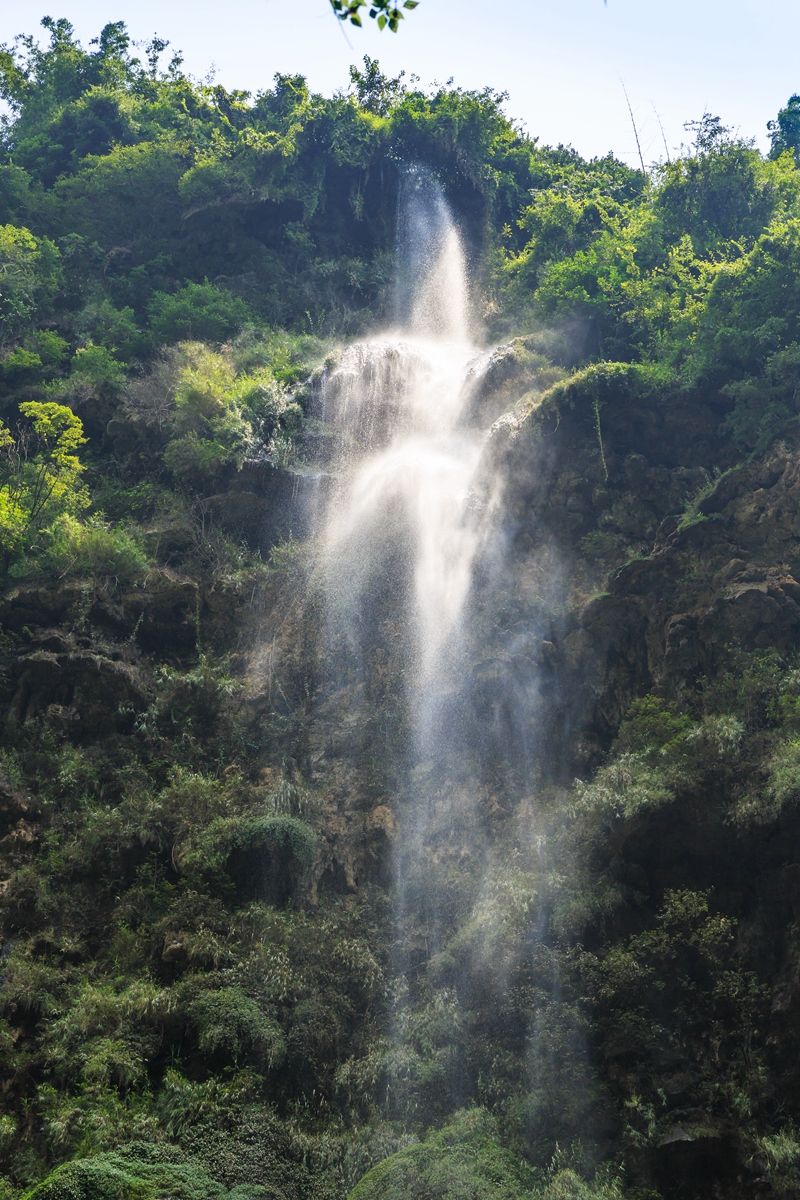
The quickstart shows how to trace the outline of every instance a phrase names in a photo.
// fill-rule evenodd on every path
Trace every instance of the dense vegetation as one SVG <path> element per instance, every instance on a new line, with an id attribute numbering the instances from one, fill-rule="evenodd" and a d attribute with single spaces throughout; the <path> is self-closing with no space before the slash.
<path id="1" fill-rule="evenodd" d="M 487 342 L 518 337 L 520 379 L 557 380 L 542 413 L 585 414 L 603 524 L 588 527 L 579 479 L 568 504 L 577 592 L 598 593 L 609 569 L 648 553 L 665 512 L 687 539 L 722 512 L 730 483 L 797 433 L 800 354 L 800 100 L 777 115 L 769 157 L 705 113 L 682 156 L 643 175 L 610 157 L 587 161 L 569 147 L 545 148 L 513 126 L 494 92 L 422 91 L 366 62 L 346 91 L 327 100 L 290 75 L 256 96 L 190 80 L 157 39 L 136 59 L 123 24 L 108 24 L 86 51 L 65 21 L 47 19 L 45 47 L 27 36 L 0 52 L 0 92 L 7 106 L 0 145 L 0 513 L 3 723 L 0 798 L 3 904 L 0 1157 L 3 1193 L 61 1197 L 297 1198 L 552 1197 L 686 1196 L 647 1157 L 665 1146 L 711 1144 L 718 1158 L 751 1164 L 744 1180 L 789 1197 L 800 1185 L 799 1107 L 779 1059 L 798 1053 L 793 1026 L 769 1035 L 769 971 L 796 972 L 794 903 L 763 895 L 740 932 L 736 907 L 753 877 L 703 882 L 701 867 L 662 873 L 650 899 L 624 848 L 648 822 L 699 808 L 732 858 L 752 828 L 798 835 L 791 815 L 800 793 L 799 691 L 794 635 L 747 646 L 723 632 L 714 659 L 654 694 L 642 678 L 594 726 L 598 745 L 579 762 L 587 782 L 544 781 L 539 818 L 550 852 L 520 845 L 514 821 L 495 829 L 502 865 L 489 880 L 468 865 L 442 883 L 443 934 L 408 998 L 399 994 L 387 907 L 385 764 L 377 761 L 394 695 L 376 689 L 370 760 L 357 759 L 365 800 L 357 834 L 345 833 L 333 790 L 311 785 L 314 596 L 303 598 L 304 528 L 290 502 L 321 438 L 306 380 L 339 340 L 389 320 L 397 199 L 407 167 L 421 162 L 440 177 L 467 238 Z M 665 503 L 636 463 L 638 416 L 669 406 L 686 417 L 687 466 Z M 292 636 L 291 672 L 254 695 L 246 673 L 255 630 L 265 626 L 274 644 Z M 701 604 L 705 553 L 699 539 L 681 567 Z M 705 459 L 691 447 L 698 412 L 714 433 Z M 769 921 L 787 926 L 788 951 L 768 939 Z M 406 949 L 427 945 L 426 929 L 408 928 Z M 537 535 L 521 518 L 515 553 Z"/>

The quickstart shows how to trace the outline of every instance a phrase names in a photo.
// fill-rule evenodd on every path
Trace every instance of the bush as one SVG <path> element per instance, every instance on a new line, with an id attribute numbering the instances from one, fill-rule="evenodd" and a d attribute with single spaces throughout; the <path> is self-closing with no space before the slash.
<path id="1" fill-rule="evenodd" d="M 78 319 L 78 330 L 85 343 L 101 346 L 115 352 L 121 360 L 127 362 L 141 354 L 147 345 L 137 326 L 134 311 L 128 306 L 118 309 L 107 299 L 103 299 L 98 302 L 92 303 L 82 310 Z"/>
<path id="2" fill-rule="evenodd" d="M 27 228 L 0 224 L 0 275 L 4 281 L 0 298 L 0 347 L 4 346 L 27 326 L 41 308 L 45 307 L 55 297 L 61 278 L 61 263 L 58 248 L 45 237 L 35 237 Z"/>
<path id="3" fill-rule="evenodd" d="M 163 1146 L 148 1146 L 135 1143 L 121 1150 L 67 1163 L 57 1169 L 42 1182 L 25 1194 L 25 1200 L 152 1200 L 168 1197 L 172 1200 L 227 1200 L 235 1196 L 238 1200 L 250 1200 L 263 1194 L 263 1188 L 240 1186 L 231 1192 L 212 1178 L 202 1166 L 185 1158 L 174 1148 Z"/>
<path id="4" fill-rule="evenodd" d="M 531 1197 L 535 1179 L 533 1172 L 523 1160 L 498 1144 L 496 1123 L 484 1110 L 474 1109 L 457 1114 L 453 1122 L 440 1131 L 429 1134 L 425 1141 L 405 1148 L 372 1169 L 356 1186 L 350 1194 L 350 1200 L 410 1200 L 414 1197 L 436 1200 L 526 1200 Z"/>
<path id="5" fill-rule="evenodd" d="M 771 802 L 769 806 L 772 815 L 776 816 L 790 802 L 796 802 L 800 797 L 800 740 L 795 739 L 784 743 L 776 750 L 769 762 L 769 782 L 767 794 Z"/>
<path id="6" fill-rule="evenodd" d="M 6 569 L 18 558 L 39 548 L 44 538 L 51 537 L 56 523 L 86 508 L 89 503 L 88 492 L 79 480 L 85 468 L 75 453 L 86 441 L 81 420 L 67 407 L 51 402 L 31 402 L 20 404 L 20 413 L 30 424 L 21 428 L 15 439 L 4 424 L 0 421 L 0 547 Z"/>
<path id="7" fill-rule="evenodd" d="M 800 345 L 795 341 L 785 349 L 771 356 L 767 361 L 762 374 L 733 382 L 723 387 L 723 392 L 734 400 L 734 408 L 726 419 L 724 426 L 738 447 L 750 453 L 758 453 L 764 450 L 778 437 L 786 434 L 798 423 L 797 388 L 800 381 Z"/>
<path id="8" fill-rule="evenodd" d="M 689 729 L 691 721 L 687 714 L 679 714 L 674 706 L 653 695 L 647 695 L 633 701 L 628 710 L 619 730 L 617 743 L 620 750 L 634 752 L 652 749 L 661 749 L 676 743 Z"/>
<path id="9" fill-rule="evenodd" d="M 191 283 L 173 294 L 156 292 L 148 307 L 148 322 L 151 338 L 157 344 L 169 344 L 184 340 L 204 340 L 219 344 L 234 335 L 251 319 L 249 308 L 241 298 L 208 282 L 201 284 Z"/>
<path id="10" fill-rule="evenodd" d="M 766 1172 L 772 1193 L 779 1197 L 796 1197 L 800 1191 L 800 1140 L 797 1129 L 789 1125 L 775 1134 L 758 1140 L 758 1158 L 766 1164 Z"/>
<path id="11" fill-rule="evenodd" d="M 277 1067 L 282 1063 L 286 1053 L 286 1043 L 280 1026 L 262 1011 L 258 1004 L 238 988 L 225 987 L 220 989 L 203 991 L 191 1005 L 189 1011 L 197 1032 L 199 1047 L 205 1055 L 222 1055 L 237 1064 L 240 1057 L 253 1058 L 269 1067 Z"/>
<path id="12" fill-rule="evenodd" d="M 645 755 L 638 753 L 624 753 L 599 769 L 592 782 L 575 781 L 575 810 L 579 813 L 603 813 L 619 818 L 629 818 L 641 811 L 658 807 L 671 801 L 674 795 L 664 768 L 650 766 Z"/>
<path id="13" fill-rule="evenodd" d="M 165 465 L 181 480 L 198 486 L 212 479 L 228 466 L 240 468 L 252 441 L 252 430 L 236 394 L 234 371 L 227 359 L 198 343 L 189 343 L 181 347 L 182 364 L 178 372 L 174 394 L 174 414 L 172 418 L 172 438 L 164 454 Z"/>
<path id="14" fill-rule="evenodd" d="M 280 815 L 255 819 L 242 825 L 237 829 L 233 843 L 235 849 L 247 847 L 254 849 L 263 848 L 283 858 L 293 858 L 303 865 L 308 865 L 313 859 L 316 847 L 316 839 L 312 828 L 302 821 L 290 816 Z"/>
<path id="15" fill-rule="evenodd" d="M 291 816 L 278 815 L 263 817 L 239 816 L 215 818 L 175 851 L 176 864 L 189 879 L 204 879 L 225 891 L 235 881 L 237 889 L 244 894 L 268 899 L 276 903 L 285 903 L 294 889 L 298 871 L 309 865 L 315 854 L 316 840 L 313 830 L 306 823 Z"/>
<path id="16" fill-rule="evenodd" d="M 127 529 L 108 526 L 98 514 L 82 524 L 74 517 L 66 515 L 57 520 L 48 532 L 42 551 L 37 558 L 23 561 L 11 569 L 12 576 L 19 577 L 38 573 L 55 574 L 60 578 L 71 576 L 90 578 L 112 577 L 122 584 L 141 579 L 148 570 L 148 560 L 145 552 L 134 534 Z"/>

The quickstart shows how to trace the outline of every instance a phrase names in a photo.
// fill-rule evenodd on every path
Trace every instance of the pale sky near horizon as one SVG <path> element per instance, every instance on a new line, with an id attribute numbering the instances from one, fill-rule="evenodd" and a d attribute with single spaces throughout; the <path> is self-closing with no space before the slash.
<path id="1" fill-rule="evenodd" d="M 800 86 L 800 62 L 796 49 L 800 32 L 800 5 L 786 0 L 631 0 L 494 0 L 425 0 L 403 21 L 400 33 L 380 32 L 368 18 L 362 31 L 340 27 L 324 0 L 120 0 L 4 0 L 0 4 L 0 43 L 10 43 L 16 33 L 46 34 L 38 27 L 43 14 L 69 19 L 84 45 L 109 21 L 125 20 L 134 39 L 146 40 L 156 33 L 185 55 L 184 69 L 199 79 L 214 70 L 217 83 L 255 91 L 270 87 L 275 72 L 305 74 L 313 90 L 328 94 L 349 85 L 348 67 L 367 54 L 378 58 L 386 74 L 418 74 L 423 85 L 449 80 L 469 90 L 488 86 L 510 94 L 504 111 L 545 143 L 569 143 L 587 157 L 612 152 L 633 165 L 639 161 L 621 80 L 625 85 L 639 130 L 646 163 L 664 158 L 665 149 L 657 113 L 671 154 L 689 137 L 682 124 L 709 111 L 765 149 L 768 144 L 766 124 Z"/>

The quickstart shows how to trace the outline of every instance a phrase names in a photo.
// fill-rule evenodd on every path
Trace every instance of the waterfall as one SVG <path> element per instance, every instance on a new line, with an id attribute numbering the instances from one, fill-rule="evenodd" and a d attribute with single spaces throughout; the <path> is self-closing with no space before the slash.
<path id="1" fill-rule="evenodd" d="M 395 1094 L 402 1093 L 406 1066 L 415 1056 L 415 1022 L 431 996 L 456 1029 L 462 1000 L 474 987 L 495 994 L 500 1007 L 516 965 L 540 942 L 543 918 L 533 880 L 547 875 L 547 852 L 538 815 L 536 789 L 558 749 L 546 730 L 558 696 L 551 683 L 545 701 L 540 660 L 561 596 L 559 559 L 542 548 L 520 560 L 511 550 L 513 534 L 489 430 L 480 426 L 481 389 L 493 355 L 478 348 L 473 331 L 466 259 L 456 222 L 437 181 L 420 170 L 409 172 L 402 189 L 398 233 L 395 325 L 381 334 L 347 346 L 324 369 L 318 382 L 315 416 L 323 447 L 315 512 L 314 681 L 308 691 L 313 717 L 309 727 L 310 762 L 341 814 L 339 829 L 391 830 L 388 864 L 375 853 L 372 869 L 389 894 L 392 933 L 390 1043 Z M 548 1017 L 533 1021 L 526 1057 L 533 1095 L 546 1098 L 559 1067 L 550 1050 Z M 445 1108 L 469 1102 L 468 1071 L 453 1044 L 442 1053 L 453 1066 L 441 1088 Z M 542 1004 L 558 1008 L 558 973 L 552 965 Z M 354 889 L 358 882 L 343 858 L 344 882 Z"/>
<path id="2" fill-rule="evenodd" d="M 359 657 L 375 614 L 370 612 L 371 598 L 390 575 L 396 600 L 402 595 L 409 653 L 403 667 L 416 759 L 436 758 L 442 736 L 441 699 L 453 689 L 453 665 L 463 613 L 483 529 L 472 488 L 484 438 L 464 421 L 473 364 L 479 352 L 470 339 L 470 308 L 465 257 L 459 233 L 440 186 L 424 170 L 409 171 L 401 195 L 396 329 L 347 348 L 325 383 L 323 420 L 335 434 L 332 475 L 319 522 L 329 619 Z"/>

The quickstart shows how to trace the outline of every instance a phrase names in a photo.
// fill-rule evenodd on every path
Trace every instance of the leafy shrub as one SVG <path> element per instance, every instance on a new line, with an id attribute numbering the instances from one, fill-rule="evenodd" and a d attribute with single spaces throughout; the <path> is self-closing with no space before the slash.
<path id="1" fill-rule="evenodd" d="M 38 354 L 21 346 L 15 346 L 0 362 L 0 370 L 3 384 L 12 389 L 40 379 L 42 374 L 42 360 Z"/>
<path id="2" fill-rule="evenodd" d="M 61 263 L 58 248 L 47 237 L 35 237 L 28 229 L 9 224 L 0 226 L 0 274 L 3 280 L 2 294 L 0 298 L 0 349 L 22 332 L 28 324 L 55 296 L 61 277 Z"/>
<path id="3" fill-rule="evenodd" d="M 134 310 L 129 306 L 124 306 L 120 309 L 115 307 L 108 298 L 102 298 L 86 306 L 79 315 L 77 323 L 79 333 L 84 343 L 106 348 L 123 362 L 129 362 L 140 355 L 146 349 L 146 343 L 137 325 Z"/>
<path id="4" fill-rule="evenodd" d="M 86 442 L 81 420 L 66 406 L 50 402 L 29 401 L 20 405 L 20 412 L 30 423 L 19 430 L 16 439 L 4 424 L 0 421 L 0 544 L 6 569 L 19 556 L 37 549 L 46 533 L 64 516 L 74 516 L 89 505 L 88 492 L 79 480 L 84 468 L 75 451 Z"/>
<path id="5" fill-rule="evenodd" d="M 257 1187 L 239 1187 L 230 1192 L 221 1184 L 213 1179 L 201 1165 L 186 1158 L 172 1147 L 134 1144 L 117 1151 L 67 1163 L 57 1169 L 41 1183 L 25 1194 L 26 1200 L 153 1200 L 167 1196 L 177 1200 L 230 1200 L 255 1200 L 265 1191 Z"/>
<path id="6" fill-rule="evenodd" d="M 496 1122 L 482 1109 L 460 1112 L 444 1129 L 429 1134 L 424 1142 L 403 1149 L 372 1169 L 350 1193 L 350 1200 L 406 1200 L 410 1197 L 423 1196 L 439 1200 L 527 1200 L 531 1196 L 535 1180 L 534 1174 L 524 1161 L 500 1145 Z"/>
<path id="7" fill-rule="evenodd" d="M 64 365 L 69 355 L 69 344 L 52 330 L 36 329 L 26 337 L 24 344 L 13 347 L 0 361 L 0 381 L 9 390 L 45 379 L 51 379 Z"/>
<path id="8" fill-rule="evenodd" d="M 591 782 L 578 781 L 575 786 L 575 812 L 604 812 L 619 817 L 628 818 L 643 810 L 657 807 L 672 800 L 674 794 L 664 769 L 652 766 L 642 753 L 623 753 L 606 765 L 600 768 Z"/>
<path id="9" fill-rule="evenodd" d="M 674 744 L 687 732 L 691 724 L 691 719 L 687 714 L 678 712 L 675 706 L 653 695 L 647 695 L 632 702 L 619 729 L 617 744 L 621 751 L 636 752 L 653 749 L 661 750 Z"/>
<path id="10" fill-rule="evenodd" d="M 793 689 L 791 672 L 787 673 L 781 655 L 774 649 L 746 651 L 735 645 L 727 645 L 722 650 L 718 667 L 714 677 L 704 681 L 703 701 L 706 713 L 731 713 L 742 721 L 746 730 L 750 731 L 772 725 L 780 716 L 782 694 L 790 695 Z"/>
<path id="11" fill-rule="evenodd" d="M 622 1070 L 633 1124 L 626 1137 L 633 1145 L 658 1144 L 659 1128 L 670 1128 L 671 1116 L 652 1074 L 654 1062 L 670 1063 L 672 1070 L 688 1073 L 681 1106 L 709 1111 L 719 1103 L 738 1116 L 750 1115 L 763 1098 L 764 1074 L 758 1033 L 769 991 L 743 962 L 735 939 L 736 921 L 712 907 L 710 891 L 669 890 L 651 928 L 609 948 L 600 961 L 585 962 L 584 984 L 593 995 L 596 1008 L 593 1026 L 601 1055 Z M 657 1101 L 657 1114 L 648 1106 Z"/>
<path id="12" fill-rule="evenodd" d="M 534 1171 L 524 1159 L 500 1143 L 498 1124 L 484 1109 L 460 1111 L 443 1129 L 428 1134 L 424 1141 L 404 1148 L 369 1171 L 350 1193 L 349 1200 L 462 1200 L 624 1200 L 621 1184 L 613 1172 L 602 1168 L 590 1182 L 567 1161 L 569 1157 L 559 1150 L 546 1172 Z"/>
<path id="13" fill-rule="evenodd" d="M 553 386 L 547 394 L 549 403 L 558 407 L 592 412 L 607 402 L 618 404 L 622 401 L 637 404 L 655 403 L 663 399 L 666 389 L 672 381 L 672 375 L 668 368 L 656 364 L 644 363 L 604 362 L 585 368 Z"/>
<path id="14" fill-rule="evenodd" d="M 144 444 L 163 451 L 164 461 L 178 481 L 198 490 L 217 485 L 222 475 L 241 468 L 246 457 L 255 454 L 268 458 L 276 465 L 285 466 L 295 457 L 294 442 L 302 423 L 304 410 L 271 366 L 259 365 L 242 370 L 242 358 L 226 347 L 219 352 L 200 342 L 185 342 L 163 351 L 150 372 L 132 381 L 127 389 L 120 419 L 115 419 L 115 427 L 130 437 L 131 425 Z"/>
<path id="15" fill-rule="evenodd" d="M 771 816 L 777 816 L 788 803 L 800 800 L 800 740 L 794 739 L 781 744 L 768 761 L 769 779 L 767 793 L 770 803 L 768 807 Z"/>
<path id="16" fill-rule="evenodd" d="M 184 745 L 187 751 L 193 751 L 202 739 L 222 738 L 230 732 L 226 717 L 228 704 L 240 690 L 242 684 L 231 676 L 225 661 L 218 662 L 203 653 L 191 670 L 179 670 L 166 666 L 160 667 L 157 678 L 159 685 L 152 705 L 139 720 L 138 727 L 144 733 L 163 736 L 171 742 L 173 755 Z"/>
<path id="17" fill-rule="evenodd" d="M 718 118 L 706 113 L 699 121 L 691 123 L 696 133 L 695 152 L 661 166 L 655 206 L 668 239 L 675 240 L 688 233 L 698 253 L 704 256 L 729 241 L 741 241 L 751 244 L 771 218 L 781 196 L 777 184 L 783 171 L 764 163 L 752 142 L 738 137 L 730 137 L 731 131 Z"/>
<path id="18" fill-rule="evenodd" d="M 758 781 L 753 781 L 743 794 L 739 794 L 730 810 L 730 817 L 738 824 L 767 824 L 778 819 L 788 804 L 796 804 L 800 798 L 800 740 L 795 737 L 781 740 L 763 764 L 767 786 L 758 786 Z"/>
<path id="19" fill-rule="evenodd" d="M 560 1169 L 555 1165 L 546 1183 L 535 1189 L 533 1200 L 623 1200 L 625 1194 L 622 1184 L 612 1171 L 600 1169 L 592 1181 L 588 1181 L 570 1167 Z"/>
<path id="20" fill-rule="evenodd" d="M 219 345 L 241 329 L 252 318 L 248 306 L 241 298 L 208 282 L 202 284 L 190 283 L 172 294 L 156 292 L 148 307 L 148 330 L 155 344 L 168 344 L 189 340 L 206 340 Z"/>
<path id="21" fill-rule="evenodd" d="M 755 1158 L 765 1165 L 770 1187 L 773 1193 L 780 1197 L 792 1197 L 797 1195 L 800 1188 L 800 1140 L 794 1127 L 790 1123 L 775 1134 L 758 1139 Z"/>
<path id="22" fill-rule="evenodd" d="M 164 463 L 179 479 L 197 485 L 213 478 L 228 466 L 240 467 L 252 440 L 252 429 L 243 412 L 234 388 L 234 371 L 227 359 L 198 343 L 190 343 L 181 347 L 182 364 L 178 374 L 174 394 L 174 414 L 172 418 L 172 435 L 164 455 Z"/>
<path id="23" fill-rule="evenodd" d="M 57 520 L 42 539 L 42 548 L 37 558 L 25 560 L 11 569 L 11 575 L 18 577 L 33 574 L 55 574 L 60 578 L 71 576 L 91 578 L 112 577 L 122 584 L 142 579 L 148 570 L 147 556 L 135 534 L 123 528 L 108 526 L 98 514 L 82 524 L 74 517 L 65 514 Z"/>
<path id="24" fill-rule="evenodd" d="M 225 1056 L 237 1064 L 241 1056 L 249 1056 L 269 1067 L 279 1067 L 286 1055 L 286 1042 L 280 1026 L 261 1010 L 258 1004 L 238 988 L 225 987 L 215 990 L 206 989 L 190 1004 L 189 1013 L 197 1031 L 199 1047 L 204 1054 Z"/>
<path id="25" fill-rule="evenodd" d="M 800 344 L 794 342 L 785 349 L 768 357 L 762 374 L 727 384 L 722 391 L 734 401 L 734 409 L 726 419 L 725 424 L 738 447 L 752 454 L 756 454 L 764 450 L 779 436 L 784 436 L 797 425 L 800 414 L 797 403 L 797 390 L 800 383 Z"/>
<path id="26" fill-rule="evenodd" d="M 294 817 L 281 815 L 261 817 L 242 816 L 217 817 L 207 827 L 200 829 L 183 845 L 176 849 L 176 861 L 182 872 L 190 878 L 202 878 L 224 888 L 227 881 L 233 881 L 245 894 L 260 895 L 279 903 L 284 902 L 292 892 L 295 872 L 311 863 L 316 849 L 316 838 L 310 826 Z"/>
<path id="27" fill-rule="evenodd" d="M 282 815 L 256 818 L 247 823 L 240 824 L 234 835 L 232 844 L 234 849 L 247 848 L 264 848 L 281 857 L 292 857 L 303 865 L 308 865 L 313 859 L 316 847 L 316 840 L 313 830 L 304 822 L 294 817 Z"/>

